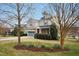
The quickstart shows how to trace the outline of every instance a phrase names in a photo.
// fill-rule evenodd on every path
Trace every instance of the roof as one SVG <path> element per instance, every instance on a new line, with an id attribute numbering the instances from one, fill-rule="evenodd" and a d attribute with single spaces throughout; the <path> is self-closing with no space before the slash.
<path id="1" fill-rule="evenodd" d="M 46 25 L 42 26 L 37 27 L 39 28 L 49 28 L 51 26 L 49 25 Z"/>

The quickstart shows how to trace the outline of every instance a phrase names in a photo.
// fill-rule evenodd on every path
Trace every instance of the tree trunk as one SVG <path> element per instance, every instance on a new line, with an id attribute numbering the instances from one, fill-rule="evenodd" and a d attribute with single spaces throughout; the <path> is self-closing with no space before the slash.
<path id="1" fill-rule="evenodd" d="M 20 33 L 20 25 L 18 25 L 18 44 L 19 46 L 21 42 Z"/>
<path id="2" fill-rule="evenodd" d="M 61 40 L 60 38 L 61 49 L 64 49 L 64 36 L 62 32 L 61 33 Z"/>
<path id="3" fill-rule="evenodd" d="M 19 7 L 20 9 L 19 4 L 20 3 L 15 4 L 17 5 L 17 9 L 18 17 L 18 45 L 22 44 L 21 43 L 20 31 L 21 27 L 20 22 L 21 24 L 20 13 Z"/>

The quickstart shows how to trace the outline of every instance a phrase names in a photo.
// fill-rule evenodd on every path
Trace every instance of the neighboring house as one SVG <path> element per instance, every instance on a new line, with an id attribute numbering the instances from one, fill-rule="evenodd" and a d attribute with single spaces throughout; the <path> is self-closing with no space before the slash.
<path id="1" fill-rule="evenodd" d="M 6 27 L 4 30 L 4 33 L 7 35 L 11 35 L 11 33 L 13 29 L 14 28 L 10 28 Z"/>
<path id="2" fill-rule="evenodd" d="M 79 27 L 75 27 L 77 26 L 73 27 L 72 27 L 68 33 L 69 38 L 70 37 L 74 37 L 74 38 L 79 36 Z"/>
<path id="3" fill-rule="evenodd" d="M 4 27 L 0 27 L 0 35 L 5 35 L 3 36 L 7 35 L 10 35 L 12 31 L 12 30 L 13 29 L 6 26 L 2 26 Z"/>

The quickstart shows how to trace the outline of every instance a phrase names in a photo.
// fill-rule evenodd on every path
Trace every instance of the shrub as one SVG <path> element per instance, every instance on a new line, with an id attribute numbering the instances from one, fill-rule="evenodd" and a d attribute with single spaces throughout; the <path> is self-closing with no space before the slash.
<path id="1" fill-rule="evenodd" d="M 43 39 L 50 40 L 50 35 L 46 34 L 40 34 L 36 33 L 34 36 L 34 38 L 39 39 Z"/>
<path id="2" fill-rule="evenodd" d="M 23 34 L 23 36 L 27 36 L 27 32 L 26 34 Z"/>
<path id="3" fill-rule="evenodd" d="M 22 32 L 21 30 L 20 35 L 23 36 L 24 34 L 23 30 Z"/>
<path id="4" fill-rule="evenodd" d="M 18 28 L 16 27 L 15 27 L 11 34 L 15 36 L 17 36 L 18 32 Z M 23 36 L 27 36 L 27 34 L 24 34 L 23 28 L 21 28 L 20 35 Z"/>
<path id="5" fill-rule="evenodd" d="M 17 36 L 17 31 L 13 30 L 15 31 L 12 31 L 12 35 Z M 24 34 L 23 30 L 22 32 L 21 30 L 20 35 L 23 36 Z"/>
<path id="6" fill-rule="evenodd" d="M 51 24 L 53 25 L 50 25 L 50 35 L 51 39 L 56 40 L 58 40 L 58 31 L 55 24 Z"/>
<path id="7" fill-rule="evenodd" d="M 41 45 L 41 48 L 46 48 L 47 49 L 52 48 L 50 46 L 46 45 Z"/>
<path id="8" fill-rule="evenodd" d="M 34 48 L 35 46 L 31 44 L 31 45 L 26 46 L 29 48 Z"/>
<path id="9" fill-rule="evenodd" d="M 46 48 L 46 46 L 45 45 L 41 45 L 41 48 Z"/>
<path id="10" fill-rule="evenodd" d="M 56 44 L 52 47 L 55 48 L 60 48 L 62 47 L 58 44 Z"/>

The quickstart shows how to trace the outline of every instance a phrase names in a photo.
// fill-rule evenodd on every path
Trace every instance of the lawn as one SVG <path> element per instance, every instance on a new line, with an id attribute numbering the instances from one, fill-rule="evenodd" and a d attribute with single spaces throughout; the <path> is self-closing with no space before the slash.
<path id="1" fill-rule="evenodd" d="M 17 50 L 13 48 L 17 43 L 17 41 L 15 40 L 9 40 L 5 41 L 0 41 L 0 56 L 79 56 L 79 42 L 71 41 L 66 40 L 65 43 L 65 47 L 69 48 L 70 50 L 71 51 L 59 52 L 34 52 L 26 50 Z M 50 41 L 46 40 L 45 40 L 31 39 L 22 39 L 22 44 L 28 45 L 31 44 L 39 46 L 40 45 L 44 45 L 50 48 L 53 47 L 54 44 L 59 44 L 59 41 L 49 40 Z"/>

